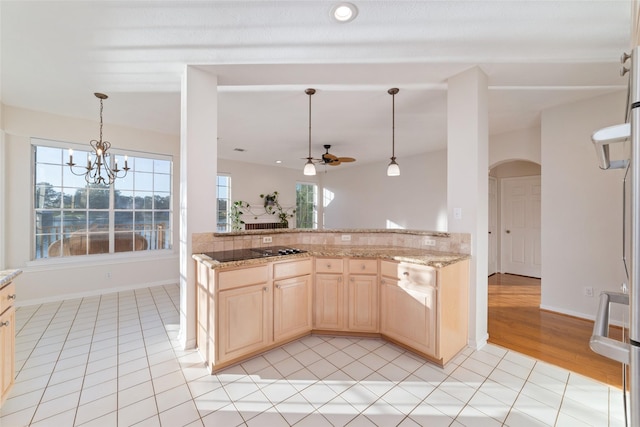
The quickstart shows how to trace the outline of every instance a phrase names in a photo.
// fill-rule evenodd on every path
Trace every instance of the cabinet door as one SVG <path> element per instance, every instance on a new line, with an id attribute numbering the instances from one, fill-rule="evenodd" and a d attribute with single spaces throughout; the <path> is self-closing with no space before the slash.
<path id="1" fill-rule="evenodd" d="M 344 317 L 345 309 L 345 301 L 343 277 L 341 274 L 317 274 L 315 279 L 314 312 L 314 329 L 337 330 L 341 330 L 345 328 L 345 321 Z"/>
<path id="2" fill-rule="evenodd" d="M 350 331 L 365 332 L 378 332 L 378 295 L 377 276 L 371 275 L 350 275 L 348 283 L 349 312 L 348 319 L 348 327 Z"/>
<path id="3" fill-rule="evenodd" d="M 1 393 L 0 404 L 4 401 L 14 381 L 15 372 L 14 367 L 15 341 L 15 308 L 9 308 L 0 318 L 0 379 Z"/>
<path id="4" fill-rule="evenodd" d="M 269 323 L 271 310 L 271 292 L 270 287 L 267 283 L 234 289 L 219 292 L 219 304 L 218 323 L 219 327 L 217 332 L 218 342 L 218 354 L 220 363 L 261 349 L 271 343 Z"/>
<path id="5" fill-rule="evenodd" d="M 386 335 L 427 354 L 435 356 L 436 330 L 436 288 L 428 286 L 424 286 L 418 291 L 401 286 L 401 282 L 385 278 L 381 283 L 382 313 L 382 319 L 381 332 Z"/>
<path id="6" fill-rule="evenodd" d="M 312 327 L 312 292 L 310 274 L 298 277 L 275 281 L 274 298 L 274 341 L 282 341 L 310 331 Z"/>

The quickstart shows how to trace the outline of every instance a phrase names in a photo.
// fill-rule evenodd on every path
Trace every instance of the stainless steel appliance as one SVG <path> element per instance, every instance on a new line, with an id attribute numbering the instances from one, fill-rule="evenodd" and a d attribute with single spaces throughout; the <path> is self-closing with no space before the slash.
<path id="1" fill-rule="evenodd" d="M 625 421 L 627 426 L 640 427 L 640 166 L 640 52 L 637 46 L 630 55 L 624 54 L 621 60 L 623 65 L 622 74 L 630 72 L 625 123 L 605 128 L 594 133 L 592 137 L 601 169 L 624 169 L 623 198 L 623 261 L 629 284 L 623 284 L 620 292 L 602 292 L 590 344 L 593 351 L 623 364 L 623 387 L 628 393 L 623 393 L 624 399 Z M 609 317 L 612 304 L 622 305 L 627 309 L 629 322 L 622 341 L 609 338 Z M 613 144 L 622 143 L 621 158 L 614 160 L 610 159 Z M 628 69 L 623 67 L 626 62 L 631 63 Z M 627 368 L 629 384 L 627 384 Z"/>

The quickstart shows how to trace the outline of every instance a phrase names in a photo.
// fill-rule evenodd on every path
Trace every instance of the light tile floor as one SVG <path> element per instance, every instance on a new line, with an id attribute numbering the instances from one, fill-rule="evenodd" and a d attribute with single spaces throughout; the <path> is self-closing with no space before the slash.
<path id="1" fill-rule="evenodd" d="M 466 350 L 443 370 L 384 340 L 308 336 L 213 375 L 208 374 L 196 351 L 182 351 L 177 344 L 179 287 L 165 286 L 21 308 L 17 309 L 16 384 L 0 412 L 1 427 L 29 426 L 224 426 L 420 426 L 572 426 L 623 426 L 622 392 L 579 375 L 496 346 L 488 345 L 479 351 Z"/>

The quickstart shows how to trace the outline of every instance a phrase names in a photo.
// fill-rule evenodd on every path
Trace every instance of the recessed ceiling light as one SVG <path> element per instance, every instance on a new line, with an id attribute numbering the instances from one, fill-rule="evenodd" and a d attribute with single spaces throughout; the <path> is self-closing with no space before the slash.
<path id="1" fill-rule="evenodd" d="M 352 21 L 356 17 L 358 13 L 358 9 L 354 4 L 350 3 L 343 2 L 338 4 L 333 7 L 331 12 L 332 16 L 337 22 L 344 23 Z"/>
<path id="2" fill-rule="evenodd" d="M 283 162 L 280 160 L 276 160 L 275 162 L 276 164 L 280 164 Z"/>

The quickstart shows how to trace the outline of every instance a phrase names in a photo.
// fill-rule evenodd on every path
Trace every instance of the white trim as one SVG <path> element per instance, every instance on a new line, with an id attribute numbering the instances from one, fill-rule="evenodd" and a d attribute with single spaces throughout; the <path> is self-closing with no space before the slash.
<path id="1" fill-rule="evenodd" d="M 17 299 L 15 305 L 17 308 L 26 306 L 37 305 L 55 302 L 59 302 L 65 300 L 77 299 L 97 296 L 126 291 L 159 286 L 171 285 L 175 284 L 177 287 L 180 279 L 177 277 L 173 280 L 166 280 L 148 283 L 142 283 L 131 285 L 85 292 L 72 293 L 66 294 L 61 294 L 54 296 L 44 298 L 40 298 L 28 300 L 21 300 Z"/>
<path id="2" fill-rule="evenodd" d="M 122 252 L 115 254 L 93 255 L 87 255 L 64 257 L 47 258 L 30 261 L 27 261 L 22 269 L 25 272 L 34 272 L 56 270 L 63 270 L 72 267 L 88 267 L 102 265 L 107 265 L 137 263 L 148 261 L 154 261 L 178 259 L 179 256 L 177 252 L 168 249 L 166 250 L 142 251 L 138 252 Z"/>
<path id="3" fill-rule="evenodd" d="M 479 340 L 475 340 L 471 339 L 467 342 L 469 347 L 474 349 L 475 350 L 479 350 L 485 346 L 487 345 L 487 343 L 489 336 L 490 335 L 486 334 Z"/>
<path id="4" fill-rule="evenodd" d="M 586 314 L 552 306 L 545 305 L 541 304 L 540 309 L 549 311 L 582 319 L 591 321 L 595 321 L 595 316 L 591 314 Z M 629 326 L 620 321 L 621 320 L 610 319 L 608 324 L 620 327 L 626 328 Z"/>
<path id="5" fill-rule="evenodd" d="M 5 156 L 6 158 L 5 147 L 5 132 L 0 128 L 0 236 L 6 236 L 5 223 L 6 199 L 6 187 L 5 183 L 7 179 L 5 175 L 7 170 Z M 4 269 L 6 264 L 5 255 L 5 245 L 7 241 L 6 237 L 5 238 L 0 239 L 0 270 Z M 0 104 L 0 110 L 2 107 Z"/>

